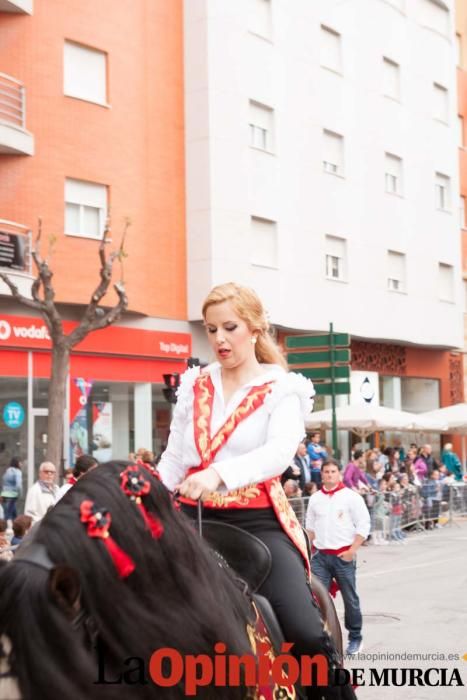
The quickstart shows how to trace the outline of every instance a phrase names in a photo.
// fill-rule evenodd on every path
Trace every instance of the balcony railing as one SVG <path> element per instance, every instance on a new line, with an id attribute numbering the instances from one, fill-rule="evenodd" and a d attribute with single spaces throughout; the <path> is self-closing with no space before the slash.
<path id="1" fill-rule="evenodd" d="M 9 154 L 14 154 L 33 155 L 34 151 L 34 138 L 26 129 L 26 91 L 24 85 L 16 79 L 4 73 L 0 73 L 0 153 Z"/>
<path id="2" fill-rule="evenodd" d="M 0 120 L 4 122 L 12 124 L 22 129 L 25 129 L 26 98 L 25 89 L 21 82 L 3 73 L 0 73 Z"/>
<path id="3" fill-rule="evenodd" d="M 19 13 L 32 14 L 33 10 L 33 0 L 0 0 L 0 12 Z"/>

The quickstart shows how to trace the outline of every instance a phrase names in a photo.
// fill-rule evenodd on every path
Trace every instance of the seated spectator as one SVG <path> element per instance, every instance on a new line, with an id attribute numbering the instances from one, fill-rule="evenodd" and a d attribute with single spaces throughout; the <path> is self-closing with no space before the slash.
<path id="1" fill-rule="evenodd" d="M 33 522 L 31 517 L 27 515 L 20 515 L 14 520 L 12 525 L 13 531 L 13 536 L 11 540 L 11 546 L 19 545 L 31 527 Z"/>

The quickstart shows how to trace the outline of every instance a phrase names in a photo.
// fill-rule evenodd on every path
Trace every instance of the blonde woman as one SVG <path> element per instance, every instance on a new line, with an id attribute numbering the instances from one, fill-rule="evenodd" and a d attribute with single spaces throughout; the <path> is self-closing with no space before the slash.
<path id="1" fill-rule="evenodd" d="M 272 570 L 259 592 L 269 599 L 281 624 L 286 640 L 294 643 L 295 655 L 325 653 L 333 666 L 337 660 L 333 645 L 323 626 L 319 611 L 311 595 L 308 578 L 310 567 L 303 532 L 281 486 L 280 477 L 290 463 L 304 434 L 304 419 L 312 410 L 314 389 L 311 382 L 300 375 L 288 373 L 284 359 L 272 337 L 262 303 L 253 290 L 233 283 L 213 287 L 202 307 L 205 330 L 216 361 L 202 370 L 194 367 L 183 374 L 167 448 L 161 458 L 158 468 L 162 480 L 171 491 L 178 491 L 184 512 L 194 519 L 197 514 L 197 500 L 202 499 L 206 517 L 238 526 L 257 536 L 269 547 L 272 555 Z M 333 688 L 331 697 L 341 697 L 339 688 Z"/>

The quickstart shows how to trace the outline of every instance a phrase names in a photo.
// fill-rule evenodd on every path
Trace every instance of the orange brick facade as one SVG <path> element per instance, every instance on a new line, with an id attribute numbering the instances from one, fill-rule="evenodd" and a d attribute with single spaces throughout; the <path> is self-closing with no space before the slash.
<path id="1" fill-rule="evenodd" d="M 183 63 L 182 0 L 78 0 L 43 0 L 35 3 L 33 16 L 0 13 L 0 65 L 3 72 L 23 82 L 27 92 L 26 127 L 35 137 L 35 156 L 0 155 L 0 218 L 36 229 L 38 215 L 43 218 L 45 244 L 49 233 L 57 236 L 53 262 L 59 301 L 78 303 L 86 302 L 96 282 L 98 242 L 64 235 L 64 185 L 66 176 L 108 185 L 114 243 L 118 243 L 125 216 L 132 221 L 126 245 L 125 277 L 130 310 L 150 316 L 177 319 L 186 319 L 186 271 L 184 186 Z M 108 107 L 65 96 L 63 88 L 63 56 L 65 39 L 107 52 Z"/>

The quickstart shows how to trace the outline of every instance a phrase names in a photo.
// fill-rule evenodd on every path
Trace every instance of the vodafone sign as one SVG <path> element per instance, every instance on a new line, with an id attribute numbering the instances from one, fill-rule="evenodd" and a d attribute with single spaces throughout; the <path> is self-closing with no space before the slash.
<path id="1" fill-rule="evenodd" d="M 47 328 L 44 323 L 38 319 L 32 319 L 20 317 L 0 317 L 0 344 L 4 345 L 25 347 L 50 347 L 50 337 Z M 32 343 L 30 341 L 37 341 Z"/>
<path id="2" fill-rule="evenodd" d="M 81 354 L 106 354 L 153 358 L 159 358 L 170 357 L 179 359 L 191 357 L 191 334 L 137 329 L 119 326 L 111 326 L 92 333 L 75 348 L 75 352 Z M 51 342 L 47 327 L 42 319 L 27 317 L 0 315 L 0 347 L 39 349 L 47 350 L 51 348 Z M 64 321 L 64 329 L 67 334 L 78 325 L 74 322 Z"/>
<path id="3" fill-rule="evenodd" d="M 34 324 L 26 325 L 12 324 L 8 321 L 4 319 L 0 319 L 0 341 L 5 341 L 14 338 L 37 339 L 50 341 L 50 337 L 47 328 L 44 324 L 39 327 Z"/>

